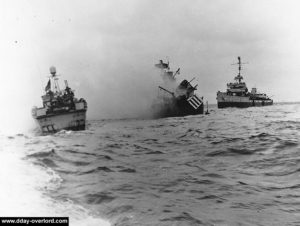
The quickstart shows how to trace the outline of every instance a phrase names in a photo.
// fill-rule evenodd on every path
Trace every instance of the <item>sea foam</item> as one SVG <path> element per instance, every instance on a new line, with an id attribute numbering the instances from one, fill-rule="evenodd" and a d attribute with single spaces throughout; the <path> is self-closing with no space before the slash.
<path id="1" fill-rule="evenodd" d="M 76 204 L 69 200 L 56 200 L 50 197 L 47 193 L 56 189 L 61 185 L 62 180 L 53 170 L 32 163 L 25 158 L 25 151 L 22 145 L 24 137 L 20 136 L 11 137 L 5 137 L 0 137 L 1 142 L 0 155 L 1 162 L 0 167 L 0 179 L 1 183 L 0 192 L 0 216 L 7 216 L 50 217 L 69 217 L 70 225 L 81 226 L 110 226 L 109 222 L 92 215 L 88 210 L 81 206 Z"/>

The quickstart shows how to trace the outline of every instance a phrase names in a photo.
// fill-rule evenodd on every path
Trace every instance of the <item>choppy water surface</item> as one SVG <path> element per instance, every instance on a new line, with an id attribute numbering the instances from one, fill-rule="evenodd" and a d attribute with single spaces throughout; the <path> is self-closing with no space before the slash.
<path id="1" fill-rule="evenodd" d="M 109 120 L 89 121 L 88 130 L 79 132 L 61 132 L 54 135 L 43 136 L 31 134 L 24 134 L 0 137 L 4 144 L 0 150 L 1 159 L 9 159 L 1 168 L 0 180 L 8 180 L 2 191 L 3 200 L 6 192 L 13 197 L 14 202 L 7 201 L 5 211 L 5 215 L 55 215 L 70 216 L 72 225 L 104 225 L 108 224 L 124 226 L 128 225 L 137 226 L 159 225 L 163 226 L 210 225 L 300 225 L 300 148 L 299 144 L 300 126 L 300 104 L 289 104 L 259 108 L 239 109 L 233 108 L 220 110 L 213 107 L 211 115 L 193 116 L 152 120 Z M 22 208 L 18 196 L 22 197 L 21 202 L 25 205 L 36 207 Z M 4 211 L 4 204 L 0 204 L 0 210 Z"/>

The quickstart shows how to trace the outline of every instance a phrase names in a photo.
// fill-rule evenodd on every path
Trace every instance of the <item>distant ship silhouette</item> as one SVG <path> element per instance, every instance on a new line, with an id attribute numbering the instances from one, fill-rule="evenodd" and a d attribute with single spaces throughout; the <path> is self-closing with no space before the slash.
<path id="1" fill-rule="evenodd" d="M 273 100 L 263 93 L 258 93 L 256 88 L 252 88 L 251 92 L 248 92 L 248 89 L 245 82 L 242 82 L 243 78 L 241 75 L 241 71 L 242 67 L 241 57 L 238 57 L 238 63 L 236 63 L 239 67 L 239 71 L 238 75 L 234 78 L 235 82 L 227 84 L 227 90 L 226 92 L 222 92 L 218 91 L 217 94 L 217 102 L 218 108 L 235 107 L 243 108 L 247 107 L 258 106 L 264 106 L 271 105 L 273 104 Z"/>

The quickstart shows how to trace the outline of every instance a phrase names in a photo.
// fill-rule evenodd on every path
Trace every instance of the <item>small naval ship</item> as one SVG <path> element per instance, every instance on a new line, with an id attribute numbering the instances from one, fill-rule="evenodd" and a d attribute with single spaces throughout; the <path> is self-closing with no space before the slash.
<path id="1" fill-rule="evenodd" d="M 58 78 L 55 67 L 50 67 L 50 74 L 49 80 L 45 88 L 45 95 L 42 95 L 43 107 L 33 107 L 32 111 L 32 115 L 35 120 L 39 125 L 43 133 L 51 133 L 56 132 L 62 130 L 84 130 L 86 121 L 87 102 L 82 98 L 78 99 L 74 97 L 74 92 L 68 85 L 67 79 L 65 82 L 65 89 L 61 90 L 59 87 Z"/>
<path id="2" fill-rule="evenodd" d="M 193 86 L 191 83 L 195 78 L 190 81 L 185 79 L 177 85 L 176 79 L 176 75 L 180 74 L 180 67 L 175 73 L 171 71 L 168 63 L 163 62 L 162 60 L 157 64 L 154 65 L 161 70 L 161 75 L 163 79 L 165 87 L 159 86 L 159 94 L 157 98 L 152 105 L 152 109 L 154 118 L 173 117 L 202 114 L 204 113 L 203 97 L 198 97 L 195 93 L 198 85 Z"/>
<path id="3" fill-rule="evenodd" d="M 258 93 L 256 88 L 252 88 L 251 92 L 248 92 L 248 89 L 245 82 L 242 82 L 243 78 L 241 75 L 242 66 L 241 57 L 238 57 L 238 63 L 234 64 L 237 65 L 239 70 L 238 75 L 234 78 L 235 82 L 227 84 L 227 90 L 226 92 L 222 92 L 218 91 L 217 94 L 217 102 L 218 108 L 236 107 L 243 108 L 255 106 L 264 106 L 271 105 L 273 104 L 273 100 L 264 93 Z"/>

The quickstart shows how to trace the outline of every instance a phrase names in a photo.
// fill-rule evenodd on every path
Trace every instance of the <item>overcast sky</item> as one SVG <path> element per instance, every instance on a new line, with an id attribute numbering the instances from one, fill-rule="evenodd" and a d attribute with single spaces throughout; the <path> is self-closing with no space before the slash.
<path id="1" fill-rule="evenodd" d="M 41 106 L 42 102 L 40 97 L 46 84 L 50 66 L 55 65 L 63 81 L 66 78 L 78 97 L 84 97 L 88 102 L 88 118 L 136 117 L 149 106 L 154 95 L 157 95 L 157 86 L 160 81 L 159 72 L 152 66 L 160 59 L 169 59 L 172 69 L 182 68 L 178 79 L 197 77 L 193 84 L 199 83 L 197 93 L 211 103 L 216 103 L 216 91 L 225 91 L 227 82 L 232 81 L 237 72 L 237 67 L 230 64 L 237 62 L 237 56 L 241 56 L 243 61 L 248 62 L 242 73 L 249 88 L 254 86 L 273 97 L 275 101 L 300 101 L 300 25 L 300 1 L 282 0 L 209 0 L 203 1 L 181 0 L 46 0 L 0 0 L 0 44 L 1 76 L 0 89 L 2 108 L 1 119 L 7 122 L 17 116 L 20 121 L 24 122 L 24 115 L 30 120 L 30 112 L 33 105 Z"/>

